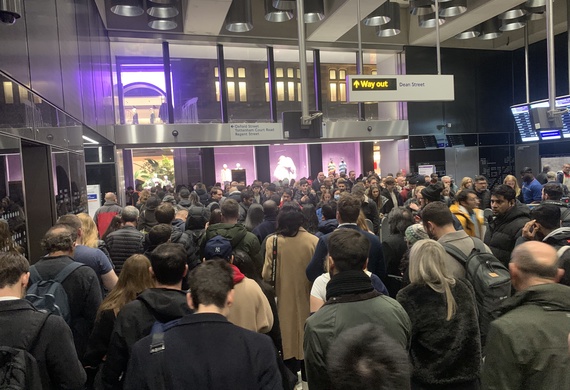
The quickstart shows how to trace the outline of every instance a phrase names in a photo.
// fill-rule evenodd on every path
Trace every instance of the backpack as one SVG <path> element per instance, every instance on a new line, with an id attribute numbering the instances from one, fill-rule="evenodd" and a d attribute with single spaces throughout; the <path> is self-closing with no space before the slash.
<path id="1" fill-rule="evenodd" d="M 0 389 L 13 390 L 42 390 L 42 384 L 40 372 L 36 359 L 28 352 L 33 346 L 38 338 L 42 328 L 49 315 L 37 316 L 37 324 L 32 324 L 38 330 L 30 338 L 30 333 L 23 332 L 27 336 L 19 347 L 0 346 Z"/>
<path id="2" fill-rule="evenodd" d="M 500 307 L 501 303 L 511 295 L 511 279 L 510 274 L 506 266 L 502 263 L 491 253 L 486 253 L 484 245 L 481 240 L 475 240 L 472 238 L 474 244 L 474 248 L 468 257 L 456 247 L 448 243 L 442 243 L 447 253 L 454 257 L 458 261 L 465 266 L 466 274 L 466 278 L 471 284 L 474 290 L 479 314 L 479 321 L 481 336 L 483 344 L 488 331 L 489 325 L 497 316 L 495 312 Z"/>
<path id="3" fill-rule="evenodd" d="M 74 271 L 84 265 L 77 262 L 72 262 L 66 266 L 52 279 L 44 280 L 37 270 L 36 266 L 30 267 L 30 281 L 31 285 L 28 290 L 25 298 L 37 309 L 41 312 L 57 315 L 61 317 L 70 325 L 71 315 L 67 294 L 62 284 Z"/>

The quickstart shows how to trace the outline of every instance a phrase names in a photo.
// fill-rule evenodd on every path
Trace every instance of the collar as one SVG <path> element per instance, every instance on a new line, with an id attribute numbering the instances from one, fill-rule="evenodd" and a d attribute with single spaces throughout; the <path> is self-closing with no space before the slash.
<path id="1" fill-rule="evenodd" d="M 337 298 L 346 295 L 366 293 L 374 291 L 370 277 L 363 271 L 357 270 L 355 271 L 348 271 L 340 272 L 332 277 L 330 282 L 326 285 L 326 295 L 327 301 L 332 298 Z"/>
<path id="2" fill-rule="evenodd" d="M 221 314 L 215 313 L 195 313 L 187 315 L 181 318 L 180 324 L 191 324 L 209 322 L 229 323 L 226 317 Z"/>
<path id="3" fill-rule="evenodd" d="M 5 297 L 0 297 L 0 301 L 12 301 L 21 299 L 20 297 L 10 296 L 3 296 Z"/>
<path id="4" fill-rule="evenodd" d="M 339 229 L 341 227 L 357 227 L 359 226 L 355 223 L 343 223 L 338 225 Z"/>

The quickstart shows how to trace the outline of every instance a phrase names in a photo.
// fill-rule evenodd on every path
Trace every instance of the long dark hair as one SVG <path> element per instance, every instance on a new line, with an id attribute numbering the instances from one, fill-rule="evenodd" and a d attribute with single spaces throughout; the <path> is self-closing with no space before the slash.
<path id="1" fill-rule="evenodd" d="M 286 237 L 292 237 L 296 236 L 299 230 L 304 222 L 304 217 L 301 210 L 300 206 L 295 202 L 286 202 L 281 208 L 278 215 L 277 220 L 277 226 L 276 233 L 282 235 Z"/>
<path id="2" fill-rule="evenodd" d="M 309 232 L 315 235 L 318 231 L 318 227 L 319 221 L 317 216 L 315 207 L 311 204 L 303 205 L 302 210 L 305 220 L 302 226 Z"/>

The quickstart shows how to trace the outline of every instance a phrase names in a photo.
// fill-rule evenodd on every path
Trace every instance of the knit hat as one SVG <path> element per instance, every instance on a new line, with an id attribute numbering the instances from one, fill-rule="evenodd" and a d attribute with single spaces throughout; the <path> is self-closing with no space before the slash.
<path id="1" fill-rule="evenodd" d="M 186 188 L 182 188 L 179 193 L 180 198 L 187 199 L 188 199 L 190 195 L 190 191 Z"/>
<path id="2" fill-rule="evenodd" d="M 440 201 L 441 199 L 441 193 L 443 190 L 443 188 L 440 182 L 433 184 L 431 184 L 421 190 L 421 193 L 424 198 L 429 201 Z"/>
<path id="3" fill-rule="evenodd" d="M 231 242 L 226 238 L 219 235 L 214 237 L 207 241 L 204 248 L 203 257 L 207 260 L 215 258 L 221 258 L 225 259 L 229 261 L 232 255 L 232 249 Z"/>
<path id="4" fill-rule="evenodd" d="M 166 195 L 162 200 L 164 204 L 164 202 L 168 202 L 172 204 L 172 205 L 176 205 L 176 201 L 174 197 L 175 196 L 170 195 Z"/>
<path id="5" fill-rule="evenodd" d="M 145 204 L 145 209 L 152 211 L 156 209 L 160 203 L 160 201 L 158 197 L 154 196 L 150 196 L 147 200 Z"/>
<path id="6" fill-rule="evenodd" d="M 408 227 L 405 232 L 405 237 L 407 241 L 410 245 L 412 245 L 418 241 L 424 239 L 428 239 L 429 237 L 427 233 L 426 233 L 422 224 L 415 224 Z"/>

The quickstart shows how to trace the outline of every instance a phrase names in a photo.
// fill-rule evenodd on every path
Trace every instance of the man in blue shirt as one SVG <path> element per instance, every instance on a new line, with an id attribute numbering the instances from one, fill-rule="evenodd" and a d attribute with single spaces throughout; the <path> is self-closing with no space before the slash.
<path id="1" fill-rule="evenodd" d="M 526 167 L 521 170 L 521 174 L 523 181 L 522 191 L 524 203 L 526 204 L 535 203 L 540 203 L 542 199 L 542 186 L 532 173 L 532 169 L 530 167 Z"/>

